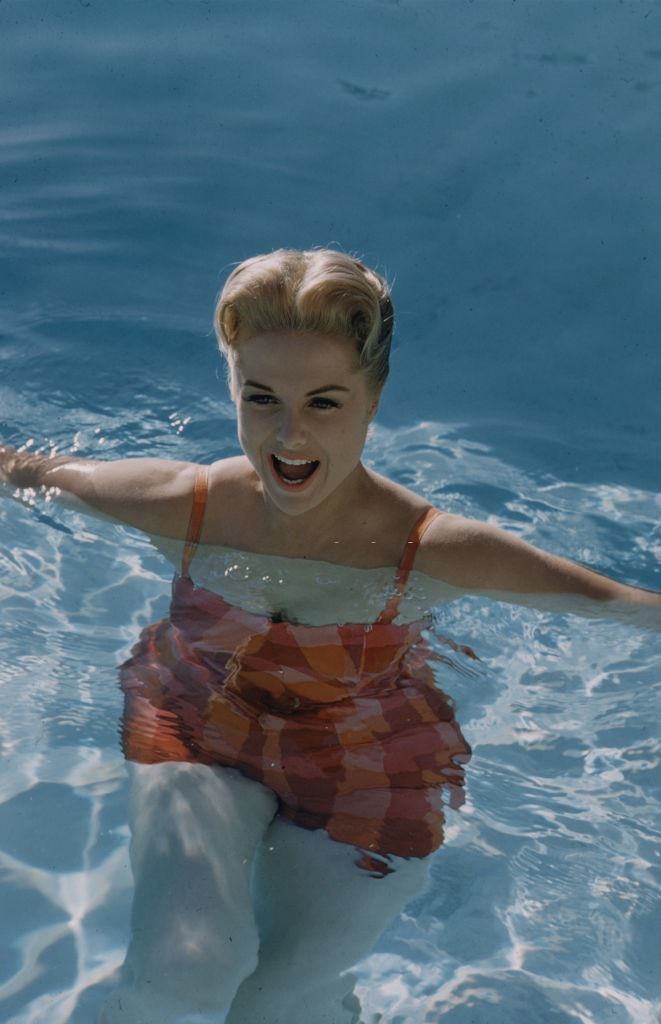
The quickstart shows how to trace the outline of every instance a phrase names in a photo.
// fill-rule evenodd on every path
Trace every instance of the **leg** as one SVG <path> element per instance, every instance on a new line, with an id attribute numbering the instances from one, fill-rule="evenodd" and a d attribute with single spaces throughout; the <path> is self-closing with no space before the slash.
<path id="1" fill-rule="evenodd" d="M 130 856 L 135 885 L 131 924 L 132 935 L 118 986 L 107 1001 L 99 1024 L 222 1024 L 240 982 L 256 968 L 259 939 L 253 913 L 249 884 L 254 853 L 278 806 L 270 790 L 230 769 L 183 763 L 165 763 L 153 765 L 131 765 L 132 783 L 129 811 L 131 831 Z"/>
<path id="2" fill-rule="evenodd" d="M 344 972 L 366 955 L 389 923 L 407 902 L 425 888 L 430 861 L 394 859 L 395 872 L 377 880 L 353 864 L 358 855 L 352 847 L 331 841 L 324 831 L 305 831 L 278 817 L 274 819 L 257 853 L 253 883 L 255 904 L 261 940 L 258 969 L 243 982 L 233 1002 L 226 1024 L 357 1024 L 359 1007 L 353 993 L 353 976 Z"/>

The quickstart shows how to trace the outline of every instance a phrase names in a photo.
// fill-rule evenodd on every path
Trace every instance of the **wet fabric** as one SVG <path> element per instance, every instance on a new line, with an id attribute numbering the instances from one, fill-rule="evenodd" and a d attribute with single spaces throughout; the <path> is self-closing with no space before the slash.
<path id="1" fill-rule="evenodd" d="M 389 602 L 375 623 L 311 626 L 281 621 L 234 606 L 215 593 L 195 586 L 188 572 L 201 531 L 208 485 L 207 467 L 199 467 L 181 571 L 174 576 L 169 616 L 146 627 L 119 672 L 124 698 L 122 745 L 126 759 L 140 763 L 184 761 L 233 767 L 271 789 L 279 798 L 279 813 L 302 828 L 324 828 L 333 840 L 353 845 L 361 852 L 357 864 L 378 876 L 389 872 L 387 856 L 424 857 L 443 844 L 443 796 L 454 809 L 464 803 L 464 766 L 472 753 L 456 722 L 451 699 L 437 687 L 430 662 L 453 660 L 433 650 L 422 634 L 429 625 L 428 619 L 395 625 L 397 609 L 421 536 L 438 511 L 430 507 L 420 516 L 407 541 Z M 455 650 L 475 659 L 473 650 L 440 637 Z"/>

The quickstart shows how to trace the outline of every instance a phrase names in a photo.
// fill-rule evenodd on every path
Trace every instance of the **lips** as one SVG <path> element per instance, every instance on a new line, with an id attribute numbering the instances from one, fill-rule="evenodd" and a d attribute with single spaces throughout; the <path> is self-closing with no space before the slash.
<path id="1" fill-rule="evenodd" d="M 280 485 L 285 487 L 289 490 L 302 490 L 314 477 L 319 465 L 319 460 L 286 460 L 271 452 L 270 461 L 274 476 Z"/>

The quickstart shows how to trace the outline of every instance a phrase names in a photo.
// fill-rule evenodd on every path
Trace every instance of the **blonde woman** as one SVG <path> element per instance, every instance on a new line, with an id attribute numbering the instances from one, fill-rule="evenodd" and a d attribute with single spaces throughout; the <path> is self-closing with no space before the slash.
<path id="1" fill-rule="evenodd" d="M 124 697 L 122 743 L 132 774 L 130 853 L 135 882 L 131 940 L 120 978 L 101 1015 L 104 1024 L 346 1024 L 362 1020 L 348 969 L 366 954 L 389 921 L 426 883 L 430 855 L 443 841 L 443 803 L 462 804 L 463 766 L 471 756 L 448 697 L 437 687 L 431 660 L 470 667 L 477 655 L 442 636 L 443 655 L 423 638 L 434 605 L 470 590 L 546 608 L 552 597 L 558 609 L 659 623 L 660 594 L 617 582 L 561 557 L 546 553 L 493 526 L 434 508 L 424 498 L 362 465 L 361 454 L 388 372 L 394 313 L 387 284 L 379 274 L 340 251 L 279 251 L 246 260 L 231 273 L 217 304 L 214 326 L 225 358 L 243 455 L 204 466 L 151 458 L 109 461 L 31 456 L 6 446 L 0 450 L 0 474 L 13 485 L 53 488 L 92 511 L 144 530 L 176 567 L 169 617 L 146 627 L 119 674 Z"/>

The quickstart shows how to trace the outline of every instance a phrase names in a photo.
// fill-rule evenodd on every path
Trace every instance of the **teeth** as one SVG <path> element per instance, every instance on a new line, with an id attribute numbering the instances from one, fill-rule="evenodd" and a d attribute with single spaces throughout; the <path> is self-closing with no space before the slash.
<path id="1" fill-rule="evenodd" d="M 275 457 L 277 460 L 289 465 L 304 465 L 309 464 L 316 460 L 307 460 L 303 459 L 301 460 L 297 460 L 287 459 L 283 457 L 275 455 Z"/>

